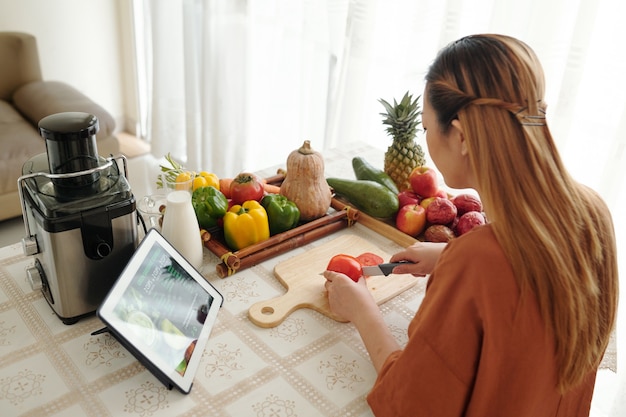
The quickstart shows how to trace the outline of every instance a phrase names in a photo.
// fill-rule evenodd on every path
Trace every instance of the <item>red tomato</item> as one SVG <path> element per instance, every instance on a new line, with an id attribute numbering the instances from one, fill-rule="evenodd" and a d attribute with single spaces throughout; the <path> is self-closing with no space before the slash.
<path id="1" fill-rule="evenodd" d="M 343 254 L 339 254 L 332 257 L 327 267 L 327 270 L 342 273 L 350 277 L 353 281 L 357 282 L 363 274 L 361 265 L 358 260 L 354 257 L 349 255 Z"/>
<path id="2" fill-rule="evenodd" d="M 357 261 L 363 266 L 372 266 L 381 264 L 384 261 L 383 258 L 376 254 L 368 252 L 365 252 L 356 257 Z"/>
<path id="3" fill-rule="evenodd" d="M 233 204 L 241 204 L 246 201 L 252 200 L 259 201 L 264 197 L 264 189 L 262 181 L 259 177 L 253 174 L 244 172 L 239 174 L 238 176 L 234 178 L 230 186 L 230 193 Z"/>

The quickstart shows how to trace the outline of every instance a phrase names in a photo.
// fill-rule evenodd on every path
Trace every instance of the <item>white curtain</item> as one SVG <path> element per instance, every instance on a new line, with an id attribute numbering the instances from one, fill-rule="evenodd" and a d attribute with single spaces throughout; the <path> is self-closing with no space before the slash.
<path id="1" fill-rule="evenodd" d="M 155 156 L 160 157 L 169 152 L 192 169 L 211 170 L 219 176 L 233 176 L 243 170 L 256 170 L 285 163 L 288 153 L 308 138 L 318 151 L 355 142 L 364 142 L 384 150 L 390 143 L 381 122 L 379 98 L 398 99 L 408 90 L 421 95 L 425 71 L 438 50 L 449 42 L 469 33 L 498 32 L 518 37 L 534 47 L 546 71 L 549 122 L 567 166 L 579 180 L 598 190 L 611 206 L 617 231 L 622 277 L 625 263 L 626 223 L 623 216 L 626 205 L 626 47 L 625 3 L 621 0 L 535 0 L 511 2 L 507 0 L 177 0 L 134 0 L 139 66 L 142 71 L 144 128 Z M 622 302 L 617 331 L 620 362 L 612 392 L 601 406 L 608 416 L 626 416 L 626 365 L 621 361 L 626 355 L 626 302 Z M 622 300 L 626 300 L 626 280 L 622 279 Z"/>

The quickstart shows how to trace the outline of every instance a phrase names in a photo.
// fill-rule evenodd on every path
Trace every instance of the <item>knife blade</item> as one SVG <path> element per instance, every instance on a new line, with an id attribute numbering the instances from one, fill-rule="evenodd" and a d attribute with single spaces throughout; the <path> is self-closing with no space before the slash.
<path id="1" fill-rule="evenodd" d="M 362 269 L 364 275 L 369 276 L 373 276 L 382 275 L 386 276 L 390 275 L 395 267 L 402 264 L 407 263 L 405 260 L 404 262 L 400 262 L 386 263 L 370 266 L 363 266 Z"/>

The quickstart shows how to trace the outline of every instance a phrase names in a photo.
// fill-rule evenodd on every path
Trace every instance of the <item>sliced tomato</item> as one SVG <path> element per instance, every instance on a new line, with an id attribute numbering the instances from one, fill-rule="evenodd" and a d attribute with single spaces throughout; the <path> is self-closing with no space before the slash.
<path id="1" fill-rule="evenodd" d="M 366 252 L 361 254 L 356 257 L 357 261 L 363 266 L 371 266 L 378 265 L 384 262 L 383 258 L 378 255 L 374 253 L 368 252 Z"/>
<path id="2" fill-rule="evenodd" d="M 338 254 L 331 258 L 327 267 L 327 270 L 342 273 L 350 277 L 353 281 L 357 282 L 363 274 L 362 266 L 356 258 L 352 256 L 344 254 Z"/>

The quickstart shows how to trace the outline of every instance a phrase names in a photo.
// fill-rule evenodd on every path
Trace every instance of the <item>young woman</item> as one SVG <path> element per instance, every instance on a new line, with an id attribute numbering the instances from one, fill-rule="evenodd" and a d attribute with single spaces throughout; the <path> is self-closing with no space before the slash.
<path id="1" fill-rule="evenodd" d="M 454 42 L 439 52 L 426 77 L 422 118 L 429 154 L 450 188 L 474 188 L 480 195 L 489 223 L 449 242 L 442 251 L 431 245 L 417 244 L 392 256 L 391 261 L 408 260 L 416 264 L 397 267 L 394 272 L 421 274 L 431 272 L 425 297 L 409 328 L 409 341 L 403 350 L 392 337 L 362 278 L 357 284 L 344 275 L 326 271 L 328 297 L 332 311 L 353 323 L 359 331 L 379 376 L 367 399 L 376 416 L 560 416 L 567 417 L 588 416 L 597 369 L 606 348 L 616 318 L 618 283 L 615 237 L 610 213 L 599 195 L 573 180 L 563 165 L 546 122 L 543 71 L 534 52 L 521 41 L 502 35 L 475 35 Z"/>

